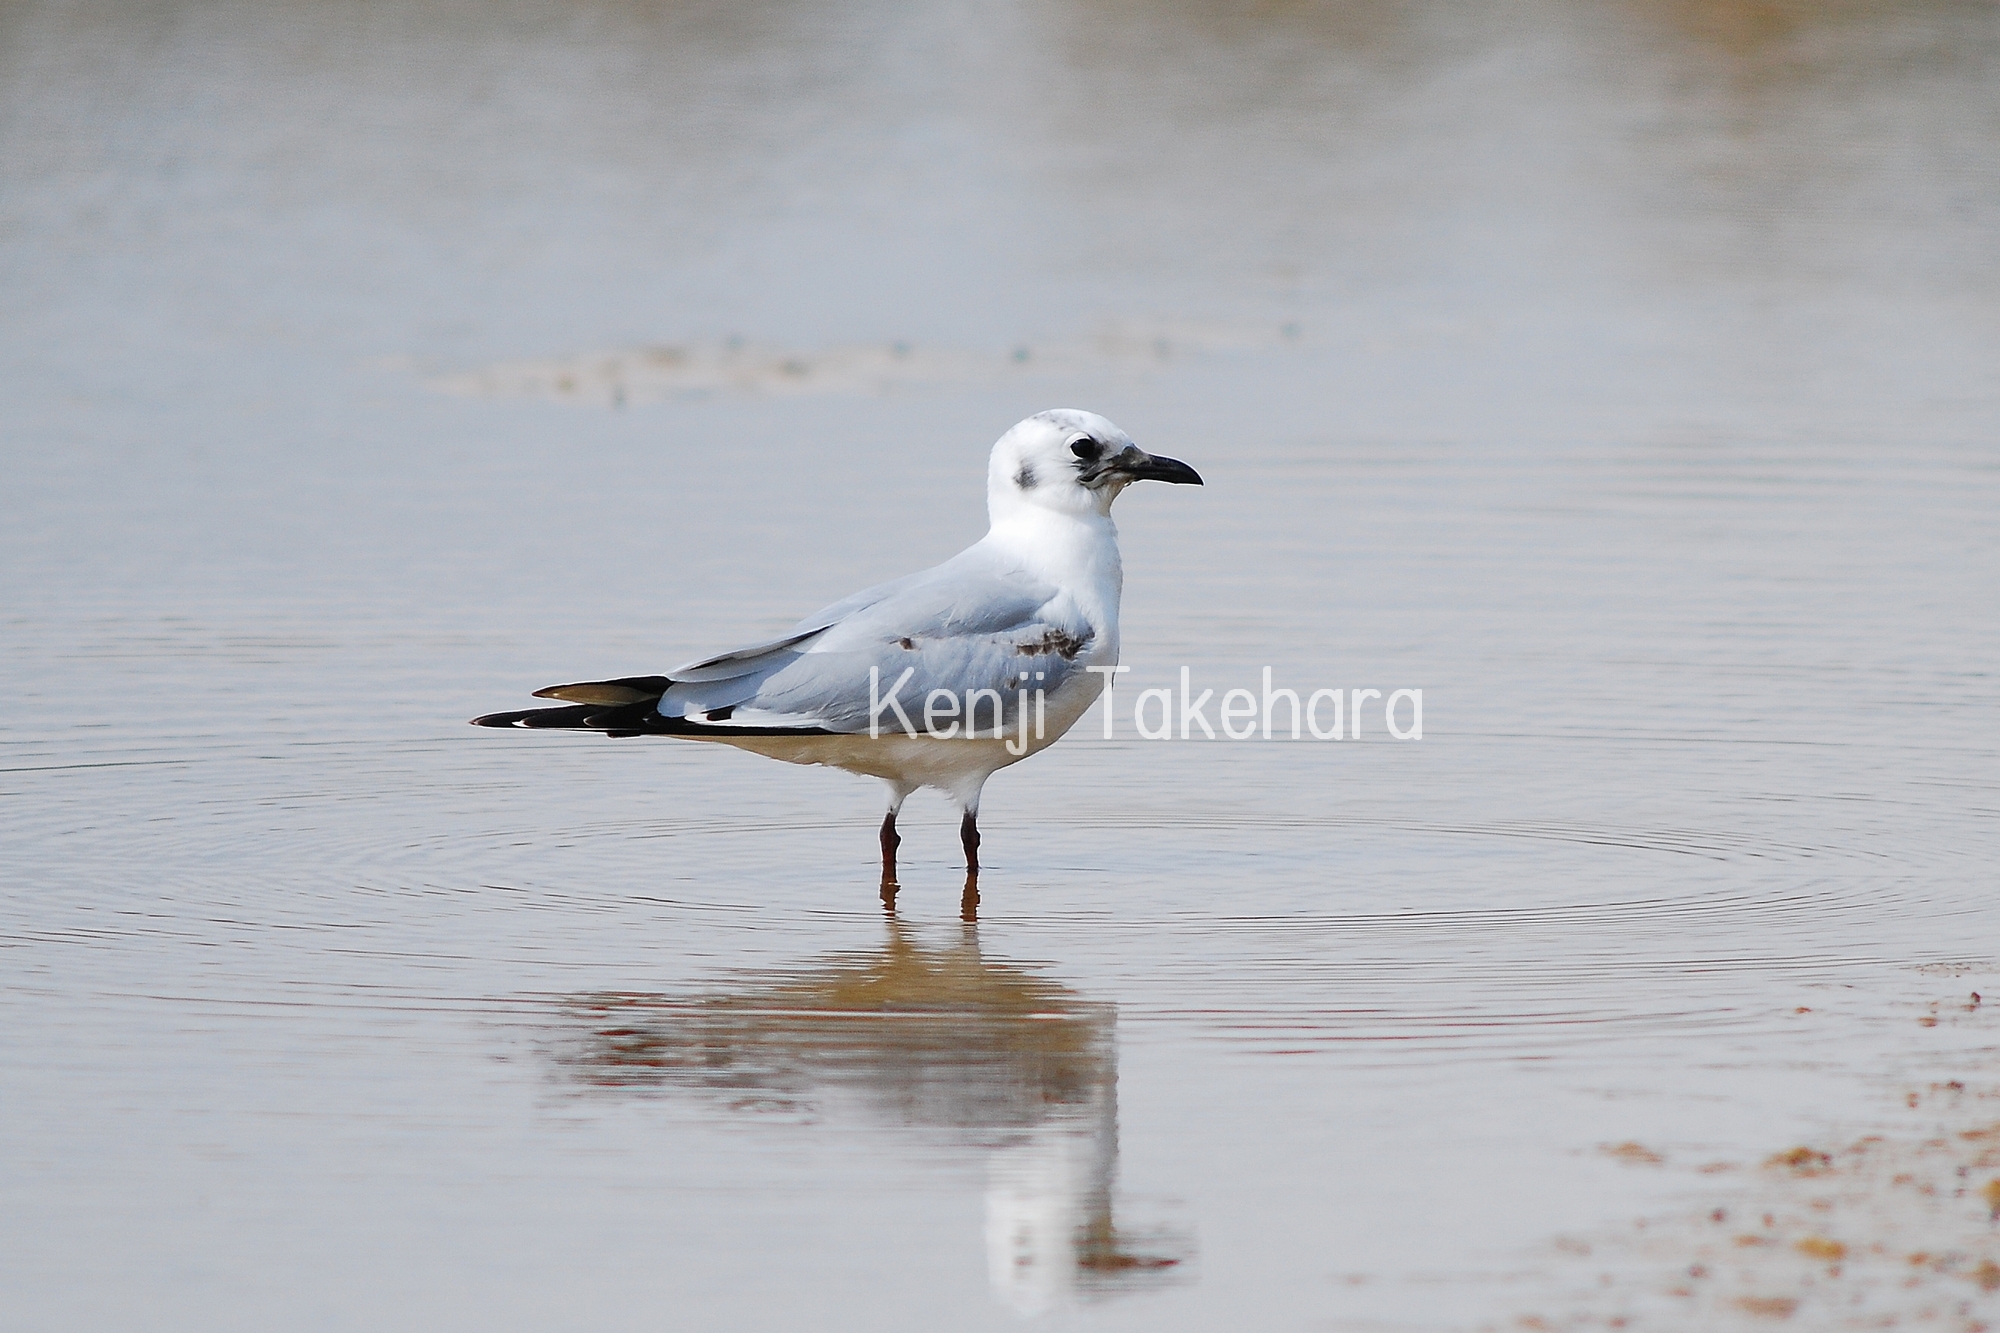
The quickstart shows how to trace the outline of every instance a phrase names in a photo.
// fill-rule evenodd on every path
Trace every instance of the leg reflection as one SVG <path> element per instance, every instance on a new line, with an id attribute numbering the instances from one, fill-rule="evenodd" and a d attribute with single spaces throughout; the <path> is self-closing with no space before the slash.
<path id="1" fill-rule="evenodd" d="M 968 871 L 961 899 L 960 910 L 960 917 L 963 922 L 976 923 L 980 897 L 977 887 L 978 878 L 977 871 Z"/>

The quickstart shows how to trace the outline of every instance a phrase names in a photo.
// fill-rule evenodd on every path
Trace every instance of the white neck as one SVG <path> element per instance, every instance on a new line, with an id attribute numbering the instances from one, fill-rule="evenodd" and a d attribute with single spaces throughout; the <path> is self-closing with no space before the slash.
<path id="1" fill-rule="evenodd" d="M 1066 512 L 1031 504 L 995 505 L 992 526 L 982 544 L 1069 593 L 1086 616 L 1107 638 L 1106 646 L 1115 652 L 1122 574 L 1116 527 L 1108 514 L 1092 511 Z"/>

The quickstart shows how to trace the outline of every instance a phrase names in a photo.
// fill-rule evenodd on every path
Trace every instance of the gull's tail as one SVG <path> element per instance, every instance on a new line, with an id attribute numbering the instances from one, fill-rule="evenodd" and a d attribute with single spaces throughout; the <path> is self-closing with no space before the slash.
<path id="1" fill-rule="evenodd" d="M 726 725 L 734 707 L 719 708 L 693 717 L 662 715 L 657 706 L 674 680 L 663 676 L 637 676 L 601 681 L 552 686 L 534 692 L 535 697 L 565 700 L 566 706 L 493 713 L 470 719 L 474 726 L 594 731 L 611 737 L 662 735 L 719 737 L 742 736 L 786 736 L 830 734 L 819 728 Z"/>
<path id="2" fill-rule="evenodd" d="M 655 707 L 673 682 L 665 676 L 639 676 L 554 686 L 535 691 L 535 697 L 564 700 L 572 706 L 523 710 L 483 715 L 470 721 L 475 726 L 599 731 L 610 736 L 630 736 L 669 731 L 664 723 L 686 721 L 662 717 Z"/>

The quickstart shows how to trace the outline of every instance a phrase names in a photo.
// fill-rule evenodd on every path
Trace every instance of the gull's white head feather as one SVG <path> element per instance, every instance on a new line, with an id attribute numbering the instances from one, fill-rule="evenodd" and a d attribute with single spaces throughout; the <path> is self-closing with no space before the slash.
<path id="1" fill-rule="evenodd" d="M 1052 409 L 1035 414 L 1013 427 L 996 442 L 989 461 L 988 508 L 994 522 L 1029 507 L 1078 516 L 1107 515 L 1114 499 L 1128 484 L 1145 478 L 1200 485 L 1200 478 L 1187 464 L 1146 454 L 1119 427 L 1101 415 L 1077 409 Z"/>

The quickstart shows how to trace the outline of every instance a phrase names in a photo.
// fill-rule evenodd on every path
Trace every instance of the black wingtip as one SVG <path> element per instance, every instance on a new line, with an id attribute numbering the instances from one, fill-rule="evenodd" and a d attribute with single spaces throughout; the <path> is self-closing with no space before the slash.
<path id="1" fill-rule="evenodd" d="M 663 735 L 720 739 L 752 737 L 795 738 L 841 734 L 820 727 L 715 725 L 712 721 L 695 721 L 682 717 L 662 717 L 650 703 L 610 707 L 589 704 L 485 714 L 469 720 L 470 725 L 497 728 L 582 730 L 619 738 L 647 735 Z"/>
<path id="2" fill-rule="evenodd" d="M 487 714 L 470 720 L 474 726 L 539 729 L 564 728 L 588 729 L 592 719 L 623 710 L 613 710 L 594 705 L 573 705 L 565 707 L 534 709 Z"/>

